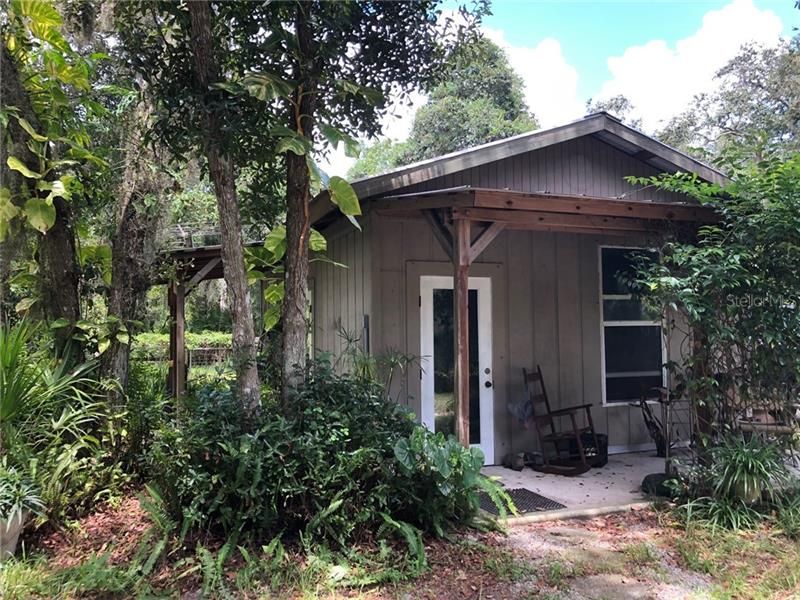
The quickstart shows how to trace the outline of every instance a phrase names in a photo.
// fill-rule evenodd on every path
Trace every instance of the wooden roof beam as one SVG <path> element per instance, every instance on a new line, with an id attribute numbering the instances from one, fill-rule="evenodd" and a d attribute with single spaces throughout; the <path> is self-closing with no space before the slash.
<path id="1" fill-rule="evenodd" d="M 700 222 L 713 222 L 719 219 L 712 209 L 698 205 L 693 205 L 606 198 L 512 192 L 495 190 L 475 190 L 475 207 L 505 209 L 524 211 L 541 211 L 570 214 L 579 214 L 624 217 L 633 217 L 643 219 Z"/>
<path id="2" fill-rule="evenodd" d="M 576 214 L 569 214 L 539 211 L 525 211 L 479 208 L 453 208 L 451 217 L 455 220 L 460 219 L 474 221 L 503 223 L 516 229 L 540 226 L 582 228 L 605 229 L 636 232 L 657 231 L 664 228 L 659 227 L 658 223 L 642 219 L 622 217 Z"/>

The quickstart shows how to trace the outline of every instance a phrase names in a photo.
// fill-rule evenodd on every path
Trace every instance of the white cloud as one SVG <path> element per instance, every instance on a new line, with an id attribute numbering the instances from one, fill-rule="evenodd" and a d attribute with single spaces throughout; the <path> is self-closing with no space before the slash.
<path id="1" fill-rule="evenodd" d="M 506 51 L 511 65 L 524 80 L 526 100 L 530 109 L 534 112 L 543 127 L 552 127 L 579 118 L 584 112 L 584 104 L 578 97 L 578 72 L 564 57 L 560 42 L 553 38 L 545 38 L 533 47 L 512 46 L 505 38 L 504 32 L 496 29 L 484 28 L 484 34 Z"/>
<path id="2" fill-rule="evenodd" d="M 751 0 L 735 0 L 723 8 L 706 12 L 701 26 L 696 32 L 671 46 L 661 40 L 653 40 L 645 44 L 627 48 L 621 56 L 609 57 L 608 62 L 611 78 L 602 85 L 595 99 L 605 99 L 621 93 L 631 100 L 642 118 L 645 129 L 652 130 L 683 110 L 696 94 L 713 90 L 713 74 L 737 53 L 742 44 L 753 41 L 767 45 L 776 45 L 782 30 L 782 23 L 772 10 L 759 10 Z"/>
<path id="3" fill-rule="evenodd" d="M 656 129 L 671 117 L 684 110 L 695 94 L 713 90 L 713 74 L 736 54 L 743 44 L 750 42 L 772 45 L 777 44 L 783 28 L 780 18 L 771 10 L 757 8 L 751 0 L 732 0 L 730 4 L 705 14 L 701 25 L 693 34 L 672 44 L 659 40 L 652 40 L 642 45 L 630 46 L 621 55 L 608 58 L 610 77 L 592 97 L 597 101 L 619 94 L 627 96 L 635 106 L 646 130 Z M 484 34 L 506 51 L 511 65 L 523 78 L 527 103 L 543 127 L 557 126 L 585 115 L 585 99 L 578 95 L 579 72 L 565 58 L 559 40 L 547 37 L 533 46 L 516 46 L 509 43 L 501 29 L 484 28 Z M 399 141 L 408 138 L 416 109 L 425 103 L 425 95 L 417 93 L 410 96 L 411 106 L 395 103 L 383 121 L 383 136 Z M 323 167 L 331 174 L 344 175 L 354 162 L 341 151 L 332 153 Z"/>

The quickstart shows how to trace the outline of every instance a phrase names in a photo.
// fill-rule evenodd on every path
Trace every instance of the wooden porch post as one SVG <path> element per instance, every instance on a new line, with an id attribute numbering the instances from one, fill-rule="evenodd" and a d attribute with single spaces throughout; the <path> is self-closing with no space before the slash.
<path id="1" fill-rule="evenodd" d="M 181 282 L 174 282 L 169 289 L 170 327 L 169 358 L 170 362 L 170 386 L 173 397 L 180 397 L 184 395 L 186 387 L 185 334 L 185 285 Z"/>
<path id="2" fill-rule="evenodd" d="M 469 390 L 469 275 L 471 236 L 471 221 L 464 219 L 458 219 L 453 222 L 454 234 L 454 253 L 453 257 L 454 271 L 454 347 L 455 359 L 454 388 L 456 399 L 456 427 L 458 439 L 464 447 L 469 447 L 469 411 L 470 407 Z"/>

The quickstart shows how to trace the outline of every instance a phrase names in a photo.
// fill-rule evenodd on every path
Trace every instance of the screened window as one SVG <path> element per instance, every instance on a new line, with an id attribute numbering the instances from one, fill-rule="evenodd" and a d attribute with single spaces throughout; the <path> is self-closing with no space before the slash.
<path id="1" fill-rule="evenodd" d="M 639 399 L 644 390 L 663 385 L 663 374 L 664 352 L 660 319 L 658 315 L 649 314 L 641 301 L 633 296 L 631 283 L 634 276 L 637 257 L 656 257 L 652 251 L 633 248 L 602 247 L 600 251 L 601 285 L 601 304 L 604 402 L 608 404 L 635 401 Z"/>

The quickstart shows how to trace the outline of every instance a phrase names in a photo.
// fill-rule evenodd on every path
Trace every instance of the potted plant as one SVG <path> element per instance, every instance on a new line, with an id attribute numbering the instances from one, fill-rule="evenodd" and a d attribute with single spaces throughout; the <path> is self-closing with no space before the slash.
<path id="1" fill-rule="evenodd" d="M 15 468 L 7 466 L 4 460 L 0 465 L 0 562 L 14 555 L 19 536 L 30 514 L 41 514 L 44 506 L 32 481 Z"/>

